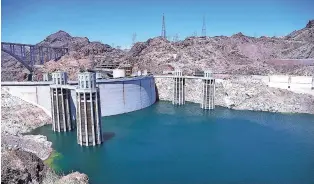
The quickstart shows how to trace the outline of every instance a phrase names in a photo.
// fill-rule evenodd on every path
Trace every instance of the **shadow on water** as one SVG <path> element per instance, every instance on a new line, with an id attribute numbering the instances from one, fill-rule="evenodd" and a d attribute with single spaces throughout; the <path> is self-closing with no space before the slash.
<path id="1" fill-rule="evenodd" d="M 155 87 L 156 97 L 156 101 L 159 101 L 159 94 L 158 89 L 155 83 Z"/>
<path id="2" fill-rule="evenodd" d="M 116 134 L 113 132 L 105 132 L 102 134 L 104 142 L 111 140 Z"/>

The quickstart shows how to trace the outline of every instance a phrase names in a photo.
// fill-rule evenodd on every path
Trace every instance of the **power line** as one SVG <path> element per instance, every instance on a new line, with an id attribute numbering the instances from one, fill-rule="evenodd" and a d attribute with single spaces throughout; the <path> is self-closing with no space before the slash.
<path id="1" fill-rule="evenodd" d="M 179 37 L 177 32 L 173 38 L 174 43 L 175 42 L 179 41 Z"/>

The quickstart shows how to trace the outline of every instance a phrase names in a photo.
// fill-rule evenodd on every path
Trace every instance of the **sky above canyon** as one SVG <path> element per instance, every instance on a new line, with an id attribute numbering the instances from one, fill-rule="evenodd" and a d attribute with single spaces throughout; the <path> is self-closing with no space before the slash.
<path id="1" fill-rule="evenodd" d="M 1 24 L 2 30 L 2 41 L 34 44 L 39 42 L 49 35 L 60 30 L 63 30 L 74 36 L 88 37 L 91 41 L 97 41 L 124 48 L 131 47 L 133 33 L 137 34 L 136 41 L 145 41 L 149 38 L 155 37 L 161 35 L 162 14 L 165 13 L 167 36 L 171 39 L 177 34 L 181 40 L 196 33 L 201 36 L 203 20 L 204 15 L 206 19 L 207 36 L 218 36 L 223 35 L 230 36 L 236 33 L 241 32 L 246 35 L 253 36 L 283 36 L 295 30 L 303 28 L 310 19 L 314 19 L 314 0 L 308 0 L 221 0 L 217 1 L 209 0 L 115 0 L 108 1 L 104 0 L 12 0 L 2 0 L 2 20 Z"/>

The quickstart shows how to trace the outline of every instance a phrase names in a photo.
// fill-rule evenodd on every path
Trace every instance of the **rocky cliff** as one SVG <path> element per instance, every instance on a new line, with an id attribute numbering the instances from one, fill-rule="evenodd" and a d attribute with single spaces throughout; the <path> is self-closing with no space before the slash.
<path id="1" fill-rule="evenodd" d="M 253 78 L 252 76 L 238 77 L 234 76 L 230 79 L 225 79 L 216 81 L 215 105 L 238 110 L 246 110 L 263 111 L 293 113 L 307 113 L 314 114 L 314 96 L 307 94 L 299 94 L 287 90 L 269 87 L 259 79 Z M 201 98 L 202 80 L 200 79 L 186 79 L 185 87 L 186 91 L 185 97 L 186 101 L 200 103 Z M 165 100 L 172 101 L 172 92 L 173 80 L 170 78 L 156 78 L 155 80 L 160 100 Z"/>
<path id="2" fill-rule="evenodd" d="M 28 132 L 33 129 L 46 124 L 51 123 L 51 118 L 41 109 L 20 99 L 20 98 L 10 95 L 3 86 L 1 89 L 1 163 L 1 183 L 6 184 L 18 184 L 23 183 L 28 184 L 34 184 L 38 183 L 51 184 L 59 183 L 66 184 L 71 184 L 75 183 L 80 184 L 88 184 L 88 178 L 85 174 L 81 174 L 77 172 L 61 177 L 57 175 L 46 166 L 44 164 L 42 160 L 47 159 L 53 150 L 52 147 L 52 143 L 47 140 L 47 137 L 40 135 L 24 135 L 22 134 Z"/>
<path id="3" fill-rule="evenodd" d="M 10 150 L 1 148 L 1 184 L 40 184 L 38 183 L 46 184 L 89 184 L 87 175 L 76 172 L 70 174 L 65 176 L 61 177 L 56 174 L 43 163 L 43 161 L 34 154 L 29 152 L 17 149 L 10 149 Z"/>
<path id="4" fill-rule="evenodd" d="M 1 183 L 8 183 L 12 184 L 14 183 L 18 184 L 23 183 L 42 183 L 48 168 L 45 166 L 41 159 L 36 156 L 35 154 L 19 150 L 3 150 L 2 148 L 1 153 Z"/>

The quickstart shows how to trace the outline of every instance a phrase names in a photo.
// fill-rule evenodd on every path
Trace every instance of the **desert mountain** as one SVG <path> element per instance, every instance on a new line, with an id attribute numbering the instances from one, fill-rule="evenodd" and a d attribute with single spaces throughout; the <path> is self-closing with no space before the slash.
<path id="1" fill-rule="evenodd" d="M 301 65 L 295 63 L 292 65 L 288 63 L 289 66 L 281 67 L 276 66 L 277 62 L 283 59 L 314 59 L 314 42 L 313 40 L 314 24 L 313 20 L 308 23 L 306 27 L 298 31 L 296 31 L 283 38 L 273 37 L 262 37 L 258 38 L 246 36 L 241 33 L 238 33 L 230 37 L 223 36 L 209 37 L 189 37 L 182 41 L 175 42 L 171 42 L 160 37 L 153 38 L 146 41 L 135 44 L 128 54 L 125 59 L 130 61 L 140 68 L 146 68 L 152 70 L 153 73 L 160 73 L 166 64 L 175 67 L 183 69 L 190 74 L 194 69 L 211 69 L 217 73 L 250 74 L 290 73 L 289 74 L 309 75 L 313 72 L 314 63 L 312 62 L 310 67 Z M 304 63 L 302 60 L 300 63 Z"/>
<path id="2" fill-rule="evenodd" d="M 60 69 L 69 72 L 71 79 L 75 79 L 76 74 L 80 68 L 90 69 L 105 62 L 130 63 L 134 65 L 134 70 L 143 69 L 147 69 L 156 74 L 162 73 L 166 66 L 183 69 L 185 73 L 190 74 L 196 69 L 200 70 L 209 69 L 216 73 L 245 74 L 284 74 L 313 75 L 314 69 L 314 20 L 310 20 L 304 28 L 293 32 L 283 37 L 267 37 L 263 36 L 258 38 L 254 37 L 246 36 L 241 33 L 235 34 L 229 37 L 225 36 L 205 37 L 189 37 L 182 41 L 172 42 L 160 37 L 151 38 L 144 42 L 137 42 L 128 52 L 113 48 L 109 45 L 98 42 L 91 42 L 87 37 L 74 37 L 63 31 L 59 31 L 49 36 L 36 45 L 49 46 L 68 47 L 70 51 L 68 55 L 64 56 L 57 62 L 51 61 L 45 64 L 44 69 L 40 72 L 49 72 Z M 8 75 L 8 71 L 13 70 L 17 70 L 16 66 L 22 67 L 11 58 L 2 53 L 3 58 L 2 67 L 3 74 Z M 11 77 L 9 76 L 2 77 L 7 80 Z M 101 60 L 94 59 L 101 56 Z M 294 59 L 301 59 L 297 61 Z"/>

